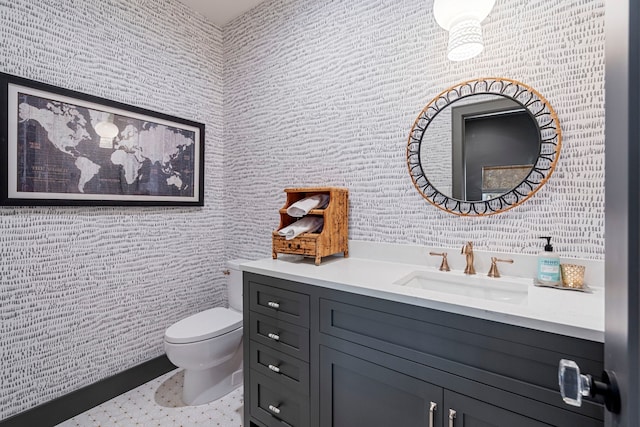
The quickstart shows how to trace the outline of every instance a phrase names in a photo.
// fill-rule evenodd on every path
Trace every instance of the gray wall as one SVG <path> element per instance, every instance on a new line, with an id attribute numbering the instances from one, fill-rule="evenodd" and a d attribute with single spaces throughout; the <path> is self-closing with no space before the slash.
<path id="1" fill-rule="evenodd" d="M 222 31 L 173 0 L 136 1 L 122 0 L 49 1 L 14 0 L 0 2 L 0 71 L 205 123 L 206 127 L 206 181 L 205 208 L 0 208 L 0 420 L 165 353 L 161 342 L 166 326 L 187 315 L 226 302 L 221 271 L 224 255 L 222 201 Z"/>
<path id="2" fill-rule="evenodd" d="M 484 26 L 485 52 L 470 61 L 455 64 L 446 59 L 447 34 L 433 20 L 431 0 L 368 1 L 270 0 L 228 25 L 224 30 L 225 137 L 226 239 L 230 254 L 257 257 L 270 256 L 270 231 L 278 225 L 277 209 L 284 205 L 284 187 L 311 185 L 338 185 L 350 188 L 350 239 L 441 246 L 459 249 L 464 241 L 472 239 L 479 250 L 536 254 L 541 248 L 540 234 L 555 236 L 555 247 L 562 255 L 604 259 L 604 1 L 542 1 L 498 0 Z M 410 128 L 422 108 L 440 91 L 466 79 L 491 76 L 512 78 L 532 86 L 547 99 L 559 115 L 565 141 L 558 167 L 550 181 L 530 201 L 505 213 L 483 218 L 459 218 L 432 207 L 416 191 L 406 170 L 406 146 Z"/>
<path id="3" fill-rule="evenodd" d="M 277 211 L 285 202 L 283 187 L 309 185 L 339 185 L 349 187 L 351 196 L 350 238 L 459 248 L 462 242 L 473 239 L 477 248 L 495 251 L 533 253 L 539 250 L 538 234 L 556 235 L 556 249 L 564 255 L 604 259 L 604 31 L 604 1 L 554 1 L 499 0 L 484 26 L 486 49 L 482 55 L 462 64 L 446 61 L 446 33 L 438 28 L 431 14 L 431 2 L 422 0 L 370 1 L 268 0 L 221 31 L 174 0 L 135 1 L 129 0 L 42 1 L 16 0 L 0 3 L 0 71 L 30 78 L 205 123 L 207 127 L 205 207 L 201 209 L 129 208 L 0 208 L 0 420 L 162 354 L 162 335 L 167 325 L 191 313 L 224 303 L 222 260 L 240 256 L 254 258 L 271 255 L 271 231 L 279 224 Z M 479 76 L 500 76 L 519 80 L 542 92 L 560 116 L 565 144 L 557 170 L 547 185 L 525 204 L 503 214 L 485 218 L 458 218 L 433 208 L 414 190 L 404 160 L 409 129 L 421 109 L 440 91 L 460 81 Z"/>

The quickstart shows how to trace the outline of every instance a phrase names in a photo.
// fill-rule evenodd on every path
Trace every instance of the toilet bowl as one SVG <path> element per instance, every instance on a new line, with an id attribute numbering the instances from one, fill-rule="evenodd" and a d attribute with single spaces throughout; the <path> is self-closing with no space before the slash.
<path id="1" fill-rule="evenodd" d="M 234 260 L 227 263 L 229 272 L 227 284 L 229 308 L 217 307 L 200 312 L 181 320 L 167 328 L 164 339 L 164 345 L 167 356 L 174 365 L 184 369 L 183 402 L 189 405 L 201 405 L 220 398 L 242 385 L 243 356 L 242 351 L 242 275 L 238 265 L 244 260 Z"/>

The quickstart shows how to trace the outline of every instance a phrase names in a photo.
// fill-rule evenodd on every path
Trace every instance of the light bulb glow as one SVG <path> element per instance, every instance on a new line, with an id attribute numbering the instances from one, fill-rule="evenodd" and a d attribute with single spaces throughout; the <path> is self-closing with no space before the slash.
<path id="1" fill-rule="evenodd" d="M 118 135 L 119 131 L 118 127 L 114 123 L 106 121 L 102 121 L 97 123 L 94 127 L 96 132 L 100 137 L 99 147 L 103 148 L 113 148 L 113 139 Z"/>
<path id="2" fill-rule="evenodd" d="M 119 131 L 118 127 L 112 122 L 103 121 L 97 123 L 94 128 L 97 134 L 102 137 L 107 138 L 113 138 L 117 136 Z"/>

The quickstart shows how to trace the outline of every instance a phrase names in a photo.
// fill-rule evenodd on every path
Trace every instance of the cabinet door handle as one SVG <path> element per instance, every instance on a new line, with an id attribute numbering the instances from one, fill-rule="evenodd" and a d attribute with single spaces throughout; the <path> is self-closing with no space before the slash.
<path id="1" fill-rule="evenodd" d="M 280 340 L 280 336 L 278 334 L 274 333 L 268 333 L 268 337 L 273 340 L 278 341 Z"/>
<path id="2" fill-rule="evenodd" d="M 457 412 L 455 410 L 451 409 L 449 409 L 449 427 L 454 427 L 454 421 L 456 417 Z"/>
<path id="3" fill-rule="evenodd" d="M 280 368 L 277 366 L 270 364 L 269 363 L 268 367 L 270 370 L 276 373 L 280 373 Z"/>
<path id="4" fill-rule="evenodd" d="M 279 309 L 280 306 L 278 302 L 273 301 L 269 301 L 268 304 L 268 306 L 275 309 Z"/>
<path id="5" fill-rule="evenodd" d="M 434 424 L 435 414 L 437 407 L 437 403 L 436 403 L 432 401 L 430 402 L 429 413 L 429 427 L 433 427 L 435 426 Z"/>
<path id="6" fill-rule="evenodd" d="M 269 405 L 268 408 L 269 410 L 275 414 L 280 414 L 280 412 L 281 412 L 279 408 L 273 405 Z"/>

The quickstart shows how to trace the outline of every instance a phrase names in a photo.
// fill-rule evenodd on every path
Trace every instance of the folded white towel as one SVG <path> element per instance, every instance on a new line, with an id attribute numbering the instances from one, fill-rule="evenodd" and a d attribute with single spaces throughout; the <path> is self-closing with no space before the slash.
<path id="1" fill-rule="evenodd" d="M 310 210 L 315 209 L 319 209 L 324 208 L 328 204 L 329 198 L 329 194 L 318 194 L 313 196 L 308 197 L 296 202 L 287 208 L 287 215 L 294 217 L 302 217 L 306 215 Z"/>
<path id="2" fill-rule="evenodd" d="M 307 232 L 314 232 L 320 229 L 323 225 L 323 218 L 321 217 L 308 216 L 299 220 L 288 226 L 281 229 L 278 232 L 280 236 L 284 236 L 288 240 L 293 239 L 302 233 Z"/>

